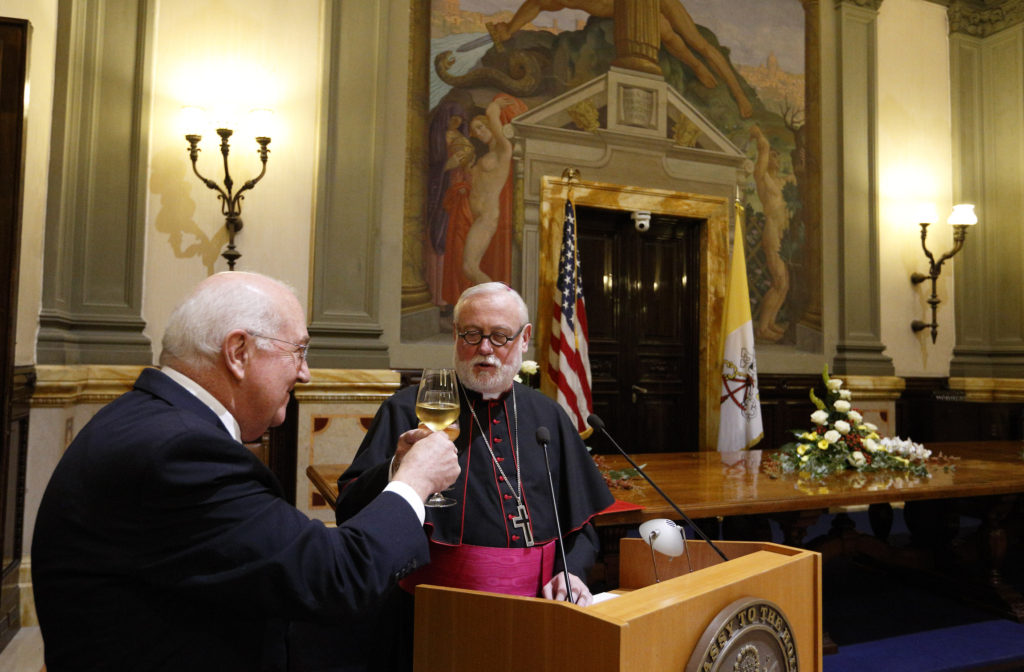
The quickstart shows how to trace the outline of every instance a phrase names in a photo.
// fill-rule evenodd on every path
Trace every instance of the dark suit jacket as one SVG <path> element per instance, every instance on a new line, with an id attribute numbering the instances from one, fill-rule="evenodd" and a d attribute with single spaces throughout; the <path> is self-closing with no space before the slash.
<path id="1" fill-rule="evenodd" d="M 311 520 L 285 501 L 278 480 L 249 450 L 233 439 L 209 408 L 157 369 L 146 369 L 132 391 L 105 407 L 83 428 L 57 466 L 42 498 L 32 544 L 33 587 L 49 672 L 100 670 L 246 671 L 284 669 L 285 631 L 289 620 L 340 621 L 368 605 L 399 578 L 430 559 L 424 533 L 412 509 L 400 496 L 386 492 L 361 514 L 336 530 Z"/>

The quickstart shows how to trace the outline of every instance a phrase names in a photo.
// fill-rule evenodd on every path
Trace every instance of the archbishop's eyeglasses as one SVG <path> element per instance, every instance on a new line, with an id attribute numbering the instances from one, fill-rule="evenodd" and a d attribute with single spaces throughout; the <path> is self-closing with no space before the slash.
<path id="1" fill-rule="evenodd" d="M 298 364 L 300 367 L 302 363 L 306 361 L 308 348 L 308 344 L 300 344 L 260 334 L 255 332 L 249 331 L 248 333 L 252 336 L 293 346 L 296 349 L 291 353 L 298 356 Z"/>
<path id="2" fill-rule="evenodd" d="M 470 329 L 457 334 L 467 344 L 473 346 L 479 345 L 485 338 L 489 340 L 492 345 L 496 347 L 502 347 L 514 340 L 521 334 L 526 325 L 524 324 L 511 336 L 501 332 L 494 332 L 486 334 L 477 329 Z"/>

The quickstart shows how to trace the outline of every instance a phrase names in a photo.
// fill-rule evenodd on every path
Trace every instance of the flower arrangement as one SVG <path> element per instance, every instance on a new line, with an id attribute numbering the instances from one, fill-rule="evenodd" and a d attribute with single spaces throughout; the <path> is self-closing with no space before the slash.
<path id="1" fill-rule="evenodd" d="M 880 437 L 874 424 L 864 421 L 863 416 L 851 406 L 851 390 L 843 389 L 843 380 L 829 377 L 827 365 L 822 373 L 827 393 L 824 400 L 818 398 L 812 389 L 809 396 L 816 409 L 810 417 L 814 427 L 808 431 L 792 430 L 797 440 L 782 446 L 776 459 L 783 472 L 798 472 L 803 476 L 818 479 L 849 469 L 864 472 L 886 470 L 895 470 L 921 477 L 930 477 L 927 465 L 932 453 L 920 444 L 907 440 Z"/>

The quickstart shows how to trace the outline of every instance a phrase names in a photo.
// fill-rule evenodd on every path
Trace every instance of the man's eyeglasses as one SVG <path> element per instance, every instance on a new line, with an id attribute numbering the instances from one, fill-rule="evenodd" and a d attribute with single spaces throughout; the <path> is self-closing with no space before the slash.
<path id="1" fill-rule="evenodd" d="M 479 345 L 485 338 L 489 340 L 492 345 L 496 347 L 503 347 L 508 343 L 515 340 L 527 325 L 523 324 L 516 333 L 511 336 L 501 332 L 494 332 L 486 334 L 479 330 L 471 329 L 458 333 L 458 336 L 467 344 L 473 346 Z"/>
<path id="2" fill-rule="evenodd" d="M 257 338 L 261 338 L 293 346 L 296 347 L 292 354 L 298 355 L 298 365 L 301 366 L 302 362 L 306 361 L 308 348 L 308 344 L 301 344 L 295 343 L 281 339 L 267 336 L 250 331 L 249 334 Z"/>

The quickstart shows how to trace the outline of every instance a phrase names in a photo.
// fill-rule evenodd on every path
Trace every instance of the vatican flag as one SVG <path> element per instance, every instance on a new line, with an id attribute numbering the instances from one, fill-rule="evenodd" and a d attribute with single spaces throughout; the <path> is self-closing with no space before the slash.
<path id="1" fill-rule="evenodd" d="M 763 429 L 758 390 L 753 327 L 747 280 L 742 223 L 742 208 L 737 204 L 736 227 L 729 280 L 726 292 L 726 304 L 723 328 L 722 375 L 718 451 L 736 451 L 748 449 L 763 437 Z"/>

